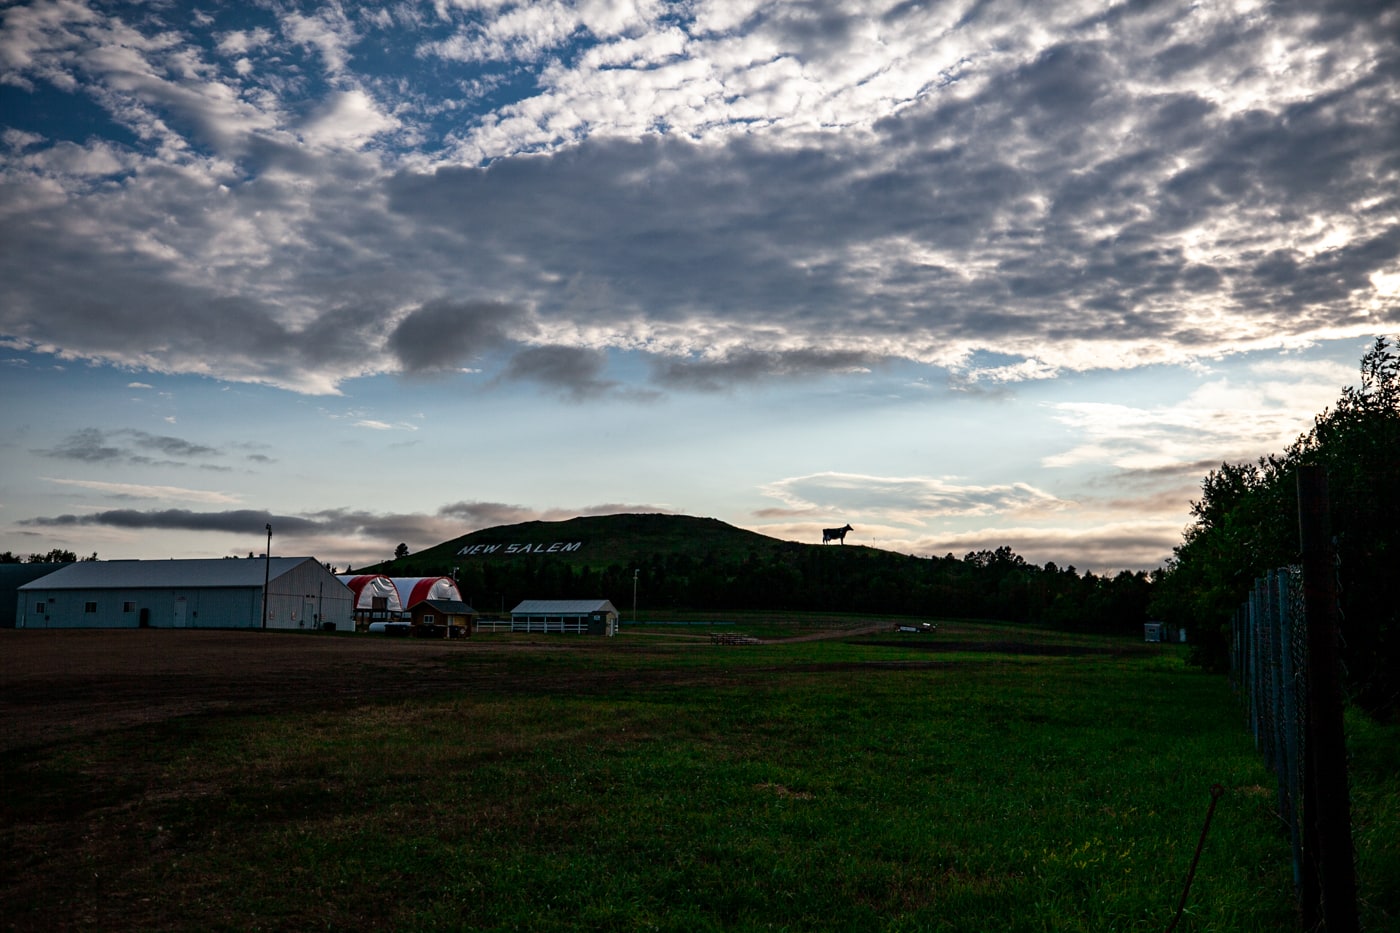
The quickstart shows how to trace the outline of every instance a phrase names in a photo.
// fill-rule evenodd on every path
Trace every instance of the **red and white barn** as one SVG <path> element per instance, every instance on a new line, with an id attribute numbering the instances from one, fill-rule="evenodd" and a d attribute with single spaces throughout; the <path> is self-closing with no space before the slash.
<path id="1" fill-rule="evenodd" d="M 373 621 L 399 620 L 404 610 L 397 588 L 389 577 L 378 574 L 341 575 L 337 578 L 350 589 L 354 598 L 354 616 L 357 629 L 363 630 Z"/>

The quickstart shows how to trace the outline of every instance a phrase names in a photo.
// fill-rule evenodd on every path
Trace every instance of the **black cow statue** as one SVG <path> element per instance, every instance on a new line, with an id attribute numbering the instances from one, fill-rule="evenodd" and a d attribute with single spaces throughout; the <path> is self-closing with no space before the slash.
<path id="1" fill-rule="evenodd" d="M 823 529 L 823 544 L 827 543 L 832 540 L 836 540 L 840 543 L 844 545 L 844 539 L 847 532 L 854 529 L 848 524 L 843 527 L 830 529 Z"/>

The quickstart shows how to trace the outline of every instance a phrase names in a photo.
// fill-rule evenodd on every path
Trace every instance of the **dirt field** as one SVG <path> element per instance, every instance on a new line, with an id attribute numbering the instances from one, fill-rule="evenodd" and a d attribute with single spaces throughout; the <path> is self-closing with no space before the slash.
<path id="1" fill-rule="evenodd" d="M 612 639 L 545 637 L 539 644 L 494 635 L 456 641 L 249 631 L 161 630 L 9 630 L 0 630 L 0 752 L 191 714 L 234 714 L 278 710 L 345 708 L 362 700 L 432 694 L 487 684 L 500 688 L 499 665 L 473 665 L 472 658 L 568 646 L 576 651 L 630 650 Z M 520 689 L 587 689 L 586 683 L 532 680 L 515 671 L 510 686 Z M 646 637 L 629 647 L 643 651 L 650 642 L 709 644 L 706 637 L 695 635 L 668 639 Z M 827 638 L 872 631 L 864 627 L 821 634 Z"/>
<path id="2" fill-rule="evenodd" d="M 293 633 L 148 629 L 144 630 L 0 630 L 0 752 L 188 715 L 237 714 L 277 710 L 346 708 L 365 700 L 408 697 L 477 687 L 526 690 L 589 690 L 590 684 L 625 676 L 615 672 L 574 673 L 563 678 L 557 671 L 534 679 L 514 668 L 507 683 L 501 676 L 500 653 L 558 649 L 565 644 L 575 651 L 645 651 L 663 644 L 693 643 L 697 649 L 731 651 L 743 648 L 712 648 L 704 635 L 640 635 L 623 640 L 541 636 L 542 642 L 489 636 L 453 641 Z M 931 640 L 892 643 L 900 646 L 939 652 L 976 651 L 1013 654 L 1090 653 L 1082 648 L 975 642 L 953 643 Z M 784 641 L 871 636 L 886 626 L 853 625 Z M 709 675 L 655 670 L 625 674 L 631 680 L 673 681 Z M 759 667 L 727 674 L 733 681 L 763 674 Z M 824 665 L 824 669 L 845 670 L 850 664 Z M 897 666 L 920 666 L 923 662 L 904 662 Z"/>
<path id="3" fill-rule="evenodd" d="M 322 708 L 385 695 L 411 695 L 446 690 L 461 685 L 464 674 L 447 669 L 445 658 L 472 649 L 457 642 L 254 632 L 146 630 L 88 630 L 44 631 L 0 630 L 0 751 L 101 731 L 197 713 L 250 712 L 272 709 Z"/>

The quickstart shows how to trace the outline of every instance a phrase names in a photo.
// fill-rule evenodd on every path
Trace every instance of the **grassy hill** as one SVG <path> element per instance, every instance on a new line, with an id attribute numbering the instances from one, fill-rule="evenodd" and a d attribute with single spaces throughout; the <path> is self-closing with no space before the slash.
<path id="1" fill-rule="evenodd" d="M 446 574 L 471 562 L 494 563 L 515 561 L 532 555 L 575 568 L 604 569 L 613 565 L 632 567 L 664 555 L 716 559 L 723 562 L 742 561 L 753 553 L 765 559 L 781 551 L 810 546 L 781 540 L 735 527 L 716 519 L 681 515 L 628 513 L 603 516 L 580 517 L 558 522 L 534 521 L 479 530 L 397 559 L 366 567 L 362 571 L 393 575 Z"/>

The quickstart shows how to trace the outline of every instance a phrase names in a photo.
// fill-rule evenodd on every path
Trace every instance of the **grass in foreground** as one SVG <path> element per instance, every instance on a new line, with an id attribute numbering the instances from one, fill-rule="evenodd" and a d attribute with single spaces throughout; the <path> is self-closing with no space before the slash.
<path id="1" fill-rule="evenodd" d="M 470 695 L 328 712 L 183 720 L 5 757 L 3 817 L 4 919 L 9 928 L 644 930 L 1162 930 L 1170 922 L 1215 782 L 1226 786 L 1180 930 L 1276 931 L 1294 923 L 1287 846 L 1274 821 L 1272 792 L 1223 681 L 1186 669 L 1172 652 L 1146 658 L 934 659 L 885 647 L 797 644 L 786 668 L 782 646 L 657 655 L 592 650 L 510 661 Z M 519 677 L 530 664 L 550 677 Z"/>

